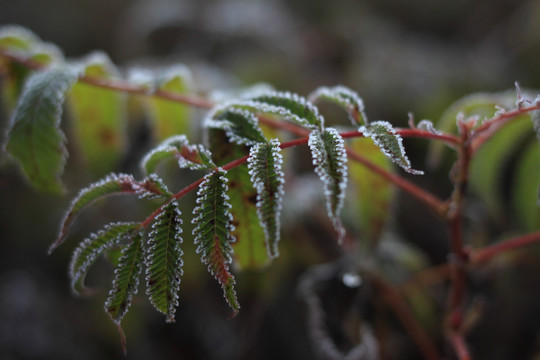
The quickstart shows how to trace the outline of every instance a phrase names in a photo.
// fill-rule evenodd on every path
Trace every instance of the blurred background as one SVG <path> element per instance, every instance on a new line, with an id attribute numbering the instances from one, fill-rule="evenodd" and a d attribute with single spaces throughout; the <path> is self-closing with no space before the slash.
<path id="1" fill-rule="evenodd" d="M 193 71 L 195 90 L 203 95 L 214 89 L 228 89 L 262 82 L 306 96 L 318 86 L 343 84 L 358 92 L 364 101 L 368 118 L 405 126 L 408 112 L 413 112 L 416 118 L 437 120 L 448 106 L 467 93 L 512 89 L 516 80 L 524 88 L 540 89 L 540 1 L 490 0 L 470 1 L 396 0 L 334 1 L 312 0 L 274 1 L 253 0 L 221 1 L 171 0 L 47 0 L 0 0 L 0 25 L 15 24 L 27 27 L 42 39 L 58 45 L 68 58 L 79 58 L 95 50 L 104 50 L 120 68 L 185 64 Z M 72 177 L 68 195 L 60 197 L 37 193 L 25 183 L 17 168 L 3 160 L 0 175 L 0 359 L 116 359 L 122 357 L 116 329 L 103 310 L 105 291 L 90 299 L 79 299 L 71 295 L 66 271 L 74 245 L 106 220 L 117 216 L 134 219 L 144 217 L 145 209 L 123 210 L 132 204 L 125 200 L 86 212 L 69 242 L 49 257 L 45 251 L 55 237 L 63 212 L 78 189 L 88 182 Z M 309 230 L 298 230 L 299 224 L 286 224 L 281 247 L 282 257 L 264 271 L 249 271 L 238 275 L 239 299 L 244 308 L 234 320 L 227 320 L 229 314 L 219 288 L 197 263 L 197 255 L 186 250 L 186 278 L 182 283 L 176 324 L 170 325 L 140 296 L 125 319 L 129 359 L 314 359 L 316 352 L 306 329 L 305 307 L 296 290 L 300 276 L 311 266 L 333 260 L 340 254 L 309 219 L 302 220 Z M 535 257 L 499 272 L 480 273 L 471 280 L 471 290 L 484 295 L 485 317 L 468 337 L 475 359 L 540 359 L 540 270 Z M 391 234 L 409 247 L 407 251 L 398 246 L 388 251 L 394 255 L 408 253 L 419 262 L 413 268 L 444 263 L 448 251 L 447 240 L 441 224 L 417 202 L 396 192 Z M 384 359 L 418 359 L 420 354 L 402 331 L 385 343 Z M 448 166 L 441 166 L 424 177 L 411 179 L 442 197 L 449 196 Z M 425 169 L 426 142 L 409 140 L 405 142 L 414 167 Z M 108 288 L 111 269 L 103 262 L 91 274 L 88 282 Z M 365 300 L 360 311 L 366 319 L 379 304 L 374 300 Z M 398 324 L 389 311 L 383 312 L 392 334 L 400 332 Z M 133 171 L 139 154 L 125 161 L 122 171 Z M 489 226 L 488 216 L 481 209 L 471 216 Z M 346 289 L 337 289 L 340 301 L 351 297 Z M 134 134 L 133 145 L 145 141 L 144 134 Z M 439 325 L 441 319 L 436 316 L 425 323 Z M 8 121 L 2 111 L 2 130 Z"/>

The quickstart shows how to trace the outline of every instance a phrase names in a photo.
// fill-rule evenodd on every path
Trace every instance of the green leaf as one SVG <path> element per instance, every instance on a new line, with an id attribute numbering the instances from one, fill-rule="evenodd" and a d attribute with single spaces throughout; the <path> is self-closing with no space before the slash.
<path id="1" fill-rule="evenodd" d="M 58 237 L 56 241 L 49 247 L 49 254 L 64 241 L 71 225 L 80 212 L 95 201 L 106 196 L 121 194 L 131 194 L 143 191 L 140 186 L 131 175 L 121 174 L 112 174 L 80 191 L 76 198 L 72 202 L 67 212 L 62 221 Z"/>
<path id="2" fill-rule="evenodd" d="M 228 193 L 232 207 L 230 211 L 233 216 L 235 229 L 232 233 L 236 240 L 233 245 L 235 264 L 240 268 L 244 269 L 248 268 L 253 269 L 261 268 L 269 264 L 270 260 L 265 242 L 265 234 L 258 217 L 256 204 L 257 200 L 257 192 L 251 184 L 249 170 L 246 166 L 240 166 L 229 171 L 227 175 L 229 179 L 229 189 Z M 227 137 L 224 131 L 217 129 L 210 129 L 208 136 L 210 142 L 209 146 L 212 151 L 215 161 L 219 164 L 225 164 L 249 154 L 248 148 L 242 145 L 237 145 L 228 141 Z"/>
<path id="3" fill-rule="evenodd" d="M 120 263 L 115 270 L 112 288 L 105 303 L 105 309 L 113 321 L 119 325 L 127 312 L 131 304 L 132 297 L 137 293 L 139 284 L 139 279 L 142 268 L 143 256 L 144 251 L 143 246 L 143 233 L 139 232 L 131 237 L 131 242 L 122 251 L 122 255 L 120 259 Z"/>
<path id="4" fill-rule="evenodd" d="M 176 135 L 164 141 L 146 155 L 141 162 L 141 167 L 147 174 L 154 172 L 159 163 L 168 159 L 174 158 L 178 160 L 178 164 L 180 168 L 188 168 L 196 170 L 209 170 L 216 167 L 211 158 L 211 153 L 200 144 L 190 145 L 186 135 Z"/>
<path id="5" fill-rule="evenodd" d="M 0 28 L 0 49 L 5 50 L 29 50 L 41 41 L 36 35 L 29 30 L 23 27 L 16 25 L 5 25 Z"/>
<path id="6" fill-rule="evenodd" d="M 472 94 L 464 97 L 452 104 L 443 114 L 437 123 L 437 128 L 444 133 L 456 133 L 457 129 L 456 120 L 459 113 L 463 114 L 464 118 L 469 118 L 474 116 L 478 117 L 481 121 L 493 117 L 499 108 L 510 108 L 515 106 L 515 91 L 510 92 L 494 93 L 484 93 Z M 440 162 L 446 148 L 444 142 L 430 142 L 428 163 L 436 165 Z"/>
<path id="7" fill-rule="evenodd" d="M 316 130 L 310 133 L 308 145 L 311 151 L 315 171 L 323 183 L 328 214 L 338 234 L 338 242 L 342 242 L 345 232 L 341 220 L 341 212 L 343 207 L 347 185 L 347 157 L 343 139 L 335 128 L 326 128 L 323 134 Z"/>
<path id="8" fill-rule="evenodd" d="M 304 98 L 296 94 L 287 92 L 270 92 L 265 94 L 257 96 L 245 101 L 241 101 L 231 104 L 232 105 L 262 113 L 278 116 L 286 120 L 307 128 L 312 129 L 323 128 L 324 124 L 324 119 L 319 113 L 318 109 Z"/>
<path id="9" fill-rule="evenodd" d="M 364 105 L 362 100 L 357 93 L 346 87 L 342 86 L 336 86 L 334 87 L 320 87 L 313 92 L 309 97 L 310 102 L 314 103 L 322 99 L 335 103 L 344 109 L 348 114 L 353 125 L 367 125 L 368 121 L 364 111 Z"/>
<path id="10" fill-rule="evenodd" d="M 120 92 L 79 82 L 72 87 L 68 97 L 68 102 L 73 122 L 73 133 L 82 158 L 92 172 L 98 174 L 104 174 L 116 167 L 122 156 L 127 143 L 125 127 L 126 101 L 126 96 Z M 81 62 L 83 75 L 100 80 L 108 80 L 118 76 L 118 72 L 105 54 L 101 53 L 94 53 Z"/>
<path id="11" fill-rule="evenodd" d="M 60 179 L 67 156 L 67 151 L 65 147 L 65 136 L 59 127 L 62 113 L 62 107 L 66 92 L 73 84 L 77 77 L 73 70 L 55 68 L 34 74 L 28 79 L 16 109 L 13 115 L 10 128 L 8 132 L 8 140 L 6 148 L 20 163 L 25 174 L 35 188 L 43 191 L 58 192 L 64 190 Z"/>
<path id="12" fill-rule="evenodd" d="M 514 176 L 514 181 L 512 187 L 512 204 L 516 219 L 523 225 L 526 230 L 533 231 L 540 229 L 540 211 L 539 202 L 537 197 L 539 193 L 540 175 L 540 152 L 537 143 L 533 143 L 526 148 L 524 153 L 519 160 Z"/>
<path id="13" fill-rule="evenodd" d="M 511 156 L 531 133 L 530 115 L 524 115 L 515 118 L 502 129 L 495 134 L 478 149 L 471 162 L 469 177 L 469 182 L 472 190 L 476 192 L 486 204 L 487 208 L 493 217 L 498 220 L 502 220 L 505 212 L 505 205 L 502 196 L 504 192 L 503 186 L 504 176 L 504 170 L 511 160 Z"/>
<path id="14" fill-rule="evenodd" d="M 199 186 L 197 197 L 197 205 L 194 211 L 194 218 L 192 222 L 195 226 L 193 230 L 194 240 L 197 245 L 197 253 L 201 254 L 201 261 L 208 266 L 208 270 L 221 285 L 226 300 L 236 314 L 239 310 L 239 305 L 234 287 L 235 279 L 229 269 L 232 259 L 233 250 L 231 244 L 235 240 L 231 233 L 233 229 L 233 220 L 230 210 L 231 206 L 228 202 L 226 172 L 221 168 L 206 175 L 203 182 Z"/>
<path id="15" fill-rule="evenodd" d="M 154 305 L 157 310 L 167 315 L 166 322 L 174 322 L 174 316 L 178 302 L 178 293 L 183 272 L 182 268 L 183 264 L 182 258 L 183 252 L 180 247 L 182 240 L 180 235 L 182 231 L 181 227 L 182 223 L 180 210 L 176 201 L 172 201 L 165 205 L 152 226 L 152 230 L 149 235 L 148 248 L 146 258 L 147 267 L 146 272 L 147 294 L 151 303 Z"/>
<path id="16" fill-rule="evenodd" d="M 259 126 L 257 117 L 252 113 L 246 110 L 229 106 L 222 108 L 218 108 L 213 112 L 212 116 L 205 121 L 205 126 L 217 129 L 223 129 L 226 133 L 230 141 L 237 144 L 253 145 L 259 143 L 268 143 L 263 133 L 263 132 Z"/>
<path id="17" fill-rule="evenodd" d="M 72 289 L 76 294 L 89 293 L 88 289 L 84 285 L 84 281 L 89 268 L 94 264 L 98 257 L 102 255 L 106 250 L 118 244 L 117 243 L 140 225 L 137 223 L 113 223 L 108 225 L 103 229 L 87 238 L 78 246 L 74 252 L 71 260 L 69 274 L 71 278 L 71 283 Z"/>
<path id="18" fill-rule="evenodd" d="M 423 175 L 422 171 L 412 169 L 410 162 L 405 153 L 405 150 L 403 146 L 401 136 L 397 134 L 391 124 L 385 121 L 377 121 L 371 123 L 367 126 L 362 126 L 358 131 L 363 133 L 363 136 L 371 138 L 376 146 L 389 158 L 396 164 L 409 173 L 417 175 Z"/>
<path id="19" fill-rule="evenodd" d="M 262 142 L 251 147 L 248 162 L 248 167 L 253 185 L 257 192 L 257 201 L 256 205 L 258 218 L 265 234 L 267 250 L 270 258 L 274 258 L 279 255 L 278 244 L 280 237 L 280 218 L 284 193 L 283 189 L 284 181 L 284 174 L 282 171 L 282 158 L 279 140 L 274 139 L 268 144 Z"/>
<path id="20" fill-rule="evenodd" d="M 359 226 L 367 245 L 373 248 L 380 237 L 384 226 L 389 216 L 393 187 L 390 182 L 384 180 L 378 175 L 371 171 L 363 165 L 356 162 L 349 162 L 349 178 L 352 195 L 347 197 L 347 199 L 354 210 L 355 217 L 351 220 Z M 351 149 L 356 153 L 389 172 L 392 172 L 393 167 L 391 162 L 369 138 L 357 138 L 352 140 L 351 145 Z"/>
<path id="21" fill-rule="evenodd" d="M 152 123 L 153 132 L 157 140 L 161 141 L 171 136 L 181 134 L 189 134 L 190 130 L 190 126 L 191 108 L 187 105 L 157 97 L 150 97 L 148 103 L 149 111 Z M 183 66 L 175 66 L 158 75 L 156 90 L 161 90 L 180 95 L 190 94 L 190 89 L 191 75 L 188 69 Z"/>

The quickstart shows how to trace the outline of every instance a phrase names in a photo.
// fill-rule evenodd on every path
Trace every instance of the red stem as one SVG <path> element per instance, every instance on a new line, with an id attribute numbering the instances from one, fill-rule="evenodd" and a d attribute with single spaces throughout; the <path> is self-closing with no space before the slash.
<path id="1" fill-rule="evenodd" d="M 471 250 L 470 253 L 470 258 L 471 262 L 477 264 L 489 260 L 494 257 L 498 255 L 507 251 L 516 249 L 536 243 L 540 242 L 540 231 L 536 231 L 525 235 L 520 236 L 491 245 L 479 249 Z"/>
<path id="2" fill-rule="evenodd" d="M 468 349 L 467 345 L 464 339 L 462 334 L 457 332 L 452 332 L 450 335 L 450 341 L 457 355 L 459 360 L 471 360 L 471 356 Z"/>

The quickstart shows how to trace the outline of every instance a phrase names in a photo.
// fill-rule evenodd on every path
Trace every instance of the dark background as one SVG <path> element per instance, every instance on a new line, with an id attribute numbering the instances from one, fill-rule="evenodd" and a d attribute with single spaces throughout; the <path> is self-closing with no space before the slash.
<path id="1" fill-rule="evenodd" d="M 307 0 L 284 1 L 56 0 L 0 0 L 0 25 L 17 24 L 27 27 L 42 39 L 57 44 L 68 58 L 76 58 L 98 49 L 105 51 L 119 67 L 142 65 L 152 67 L 182 62 L 192 68 L 198 92 L 266 82 L 278 88 L 306 95 L 318 86 L 343 84 L 357 91 L 363 97 L 369 119 L 384 119 L 403 127 L 411 110 L 417 119 L 438 119 L 443 110 L 462 95 L 479 91 L 498 91 L 512 88 L 516 80 L 525 88 L 540 88 L 540 1 L 514 1 L 510 0 L 470 1 L 397 0 L 337 1 Z M 122 201 L 87 213 L 70 241 L 51 256 L 46 256 L 46 249 L 55 237 L 62 213 L 80 185 L 76 181 L 66 196 L 58 197 L 37 193 L 26 184 L 15 166 L 3 160 L 0 174 L 0 359 L 110 359 L 122 357 L 116 330 L 102 309 L 105 292 L 85 301 L 70 295 L 66 269 L 74 244 L 112 216 L 145 216 L 143 210 L 123 210 L 132 203 Z M 315 356 L 305 330 L 304 307 L 295 292 L 298 279 L 308 266 L 334 259 L 318 239 L 297 239 L 285 234 L 282 247 L 283 258 L 262 272 L 253 271 L 238 276 L 240 300 L 244 307 L 239 315 L 231 321 L 219 288 L 194 260 L 185 259 L 194 268 L 182 284 L 176 325 L 169 325 L 141 296 L 136 298 L 125 322 L 130 359 L 309 359 Z M 540 335 L 538 270 L 513 268 L 501 275 L 497 283 L 474 278 L 474 289 L 493 297 L 487 317 L 470 336 L 475 359 L 539 359 Z M 444 262 L 447 246 L 441 225 L 416 203 L 400 194 L 396 196 L 394 226 L 402 239 L 420 249 L 430 265 Z M 443 168 L 418 181 L 442 197 L 448 196 L 448 168 Z M 416 168 L 423 168 L 425 144 L 406 142 Z M 413 345 L 397 344 L 389 359 L 418 358 Z M 88 281 L 108 287 L 110 268 L 101 263 Z M 294 229 L 285 228 L 286 234 L 295 234 Z"/>

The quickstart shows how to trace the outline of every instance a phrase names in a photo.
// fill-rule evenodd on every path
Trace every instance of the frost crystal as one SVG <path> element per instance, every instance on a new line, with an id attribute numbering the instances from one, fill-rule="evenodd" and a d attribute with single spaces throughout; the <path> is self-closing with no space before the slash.
<path id="1" fill-rule="evenodd" d="M 279 255 L 278 244 L 280 237 L 280 218 L 284 193 L 283 189 L 284 183 L 284 174 L 282 171 L 283 158 L 280 152 L 280 143 L 278 139 L 272 139 L 269 144 L 259 143 L 251 147 L 248 159 L 248 168 L 251 181 L 257 193 L 256 207 L 259 220 L 265 234 L 268 254 L 270 258 L 274 258 Z"/>
<path id="2" fill-rule="evenodd" d="M 416 128 L 420 130 L 427 131 L 434 134 L 441 135 L 442 133 L 434 127 L 433 123 L 429 120 L 424 120 L 426 119 L 422 120 L 416 125 Z"/>
<path id="3" fill-rule="evenodd" d="M 308 144 L 312 154 L 313 165 L 315 166 L 315 171 L 323 183 L 326 199 L 326 203 L 328 214 L 332 220 L 334 227 L 338 233 L 338 241 L 342 242 L 345 232 L 341 222 L 340 216 L 344 203 L 345 195 L 347 184 L 348 169 L 347 164 L 347 157 L 343 139 L 335 128 L 326 128 L 323 134 L 315 130 L 310 133 Z"/>
<path id="4" fill-rule="evenodd" d="M 423 171 L 412 169 L 408 157 L 406 156 L 402 138 L 395 130 L 390 123 L 383 121 L 376 121 L 367 126 L 360 127 L 358 131 L 362 133 L 366 137 L 371 138 L 376 146 L 382 151 L 384 155 L 391 159 L 395 163 L 409 173 L 417 175 L 422 175 Z"/>

